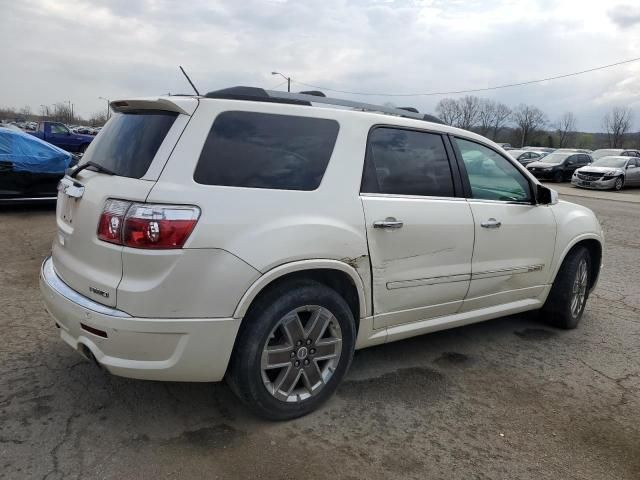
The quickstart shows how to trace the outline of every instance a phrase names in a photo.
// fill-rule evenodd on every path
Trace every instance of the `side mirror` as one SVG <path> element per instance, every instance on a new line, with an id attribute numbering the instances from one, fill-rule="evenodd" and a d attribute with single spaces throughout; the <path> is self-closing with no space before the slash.
<path id="1" fill-rule="evenodd" d="M 557 191 L 540 184 L 536 184 L 536 200 L 537 204 L 542 205 L 553 205 L 557 204 L 559 199 Z"/>

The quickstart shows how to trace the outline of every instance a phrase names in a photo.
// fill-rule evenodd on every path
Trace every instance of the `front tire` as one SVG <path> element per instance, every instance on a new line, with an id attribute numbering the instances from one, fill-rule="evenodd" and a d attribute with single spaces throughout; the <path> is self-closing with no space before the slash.
<path id="1" fill-rule="evenodd" d="M 351 364 L 355 347 L 356 329 L 352 312 L 345 300 L 334 290 L 321 283 L 310 280 L 296 280 L 283 283 L 268 291 L 253 304 L 243 322 L 238 337 L 227 376 L 227 381 L 234 392 L 255 414 L 270 420 L 288 420 L 308 414 L 317 408 L 332 395 Z"/>
<path id="2" fill-rule="evenodd" d="M 619 191 L 623 188 L 624 184 L 624 178 L 621 176 L 620 176 L 616 178 L 614 185 L 614 190 Z"/>
<path id="3" fill-rule="evenodd" d="M 563 173 L 559 171 L 553 175 L 553 179 L 555 183 L 562 183 L 564 178 Z"/>
<path id="4" fill-rule="evenodd" d="M 546 302 L 542 310 L 542 314 L 545 321 L 554 326 L 565 329 L 571 329 L 576 328 L 582 317 L 588 299 L 591 267 L 591 259 L 588 250 L 582 246 L 571 250 L 564 260 L 553 284 Z"/>

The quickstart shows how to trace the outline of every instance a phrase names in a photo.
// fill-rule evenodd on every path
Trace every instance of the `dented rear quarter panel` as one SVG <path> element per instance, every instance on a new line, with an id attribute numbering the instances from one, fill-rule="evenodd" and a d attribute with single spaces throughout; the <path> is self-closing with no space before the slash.
<path id="1" fill-rule="evenodd" d="M 365 152 L 366 139 L 372 120 L 367 116 L 355 119 L 352 112 L 294 105 L 278 105 L 276 112 L 273 105 L 253 102 L 214 100 L 201 100 L 188 129 L 184 133 L 147 200 L 153 202 L 189 204 L 197 205 L 201 210 L 201 217 L 185 248 L 193 249 L 221 249 L 237 257 L 264 275 L 280 266 L 308 260 L 330 260 L 344 263 L 356 271 L 366 289 L 366 297 L 370 298 L 370 271 L 364 214 L 359 197 L 359 189 Z M 285 114 L 333 119 L 338 122 L 340 129 L 332 155 L 319 187 L 313 191 L 301 191 L 207 185 L 195 183 L 194 172 L 204 143 L 218 113 L 230 110 Z"/>

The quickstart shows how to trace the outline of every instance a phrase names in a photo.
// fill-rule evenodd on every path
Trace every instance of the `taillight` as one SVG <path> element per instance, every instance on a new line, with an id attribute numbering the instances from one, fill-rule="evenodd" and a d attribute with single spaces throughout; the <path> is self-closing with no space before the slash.
<path id="1" fill-rule="evenodd" d="M 200 208 L 193 206 L 165 205 L 134 203 L 110 199 L 106 203 L 98 225 L 98 238 L 105 241 L 135 248 L 156 249 L 174 249 L 182 247 L 193 230 L 198 220 L 200 213 Z"/>
<path id="2" fill-rule="evenodd" d="M 105 204 L 102 214 L 99 221 L 97 235 L 99 239 L 108 242 L 118 244 L 122 244 L 122 232 L 125 215 L 131 204 L 130 202 L 120 200 L 108 199 Z"/>

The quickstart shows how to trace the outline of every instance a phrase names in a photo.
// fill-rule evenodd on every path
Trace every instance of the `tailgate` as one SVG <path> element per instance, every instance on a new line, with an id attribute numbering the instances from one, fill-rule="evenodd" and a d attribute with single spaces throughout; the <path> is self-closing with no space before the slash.
<path id="1" fill-rule="evenodd" d="M 56 272 L 66 284 L 81 294 L 104 305 L 116 307 L 116 291 L 122 277 L 122 246 L 97 239 L 97 226 L 106 201 L 110 198 L 144 202 L 171 153 L 197 105 L 197 99 L 191 99 L 191 104 L 185 99 L 179 100 L 182 105 L 192 106 L 191 112 L 166 110 L 169 102 L 165 99 L 161 101 L 145 100 L 144 104 L 137 103 L 137 108 L 116 112 L 89 147 L 79 166 L 89 162 L 94 162 L 114 173 L 113 175 L 87 169 L 80 171 L 75 179 L 66 176 L 60 184 L 56 212 L 57 234 L 52 247 L 53 264 Z"/>

